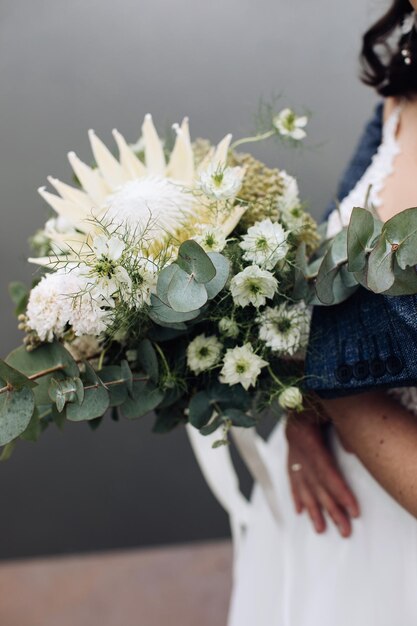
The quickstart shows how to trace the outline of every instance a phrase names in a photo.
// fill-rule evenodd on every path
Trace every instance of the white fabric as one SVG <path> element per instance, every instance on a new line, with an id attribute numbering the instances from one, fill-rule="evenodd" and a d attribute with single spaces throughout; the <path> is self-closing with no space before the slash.
<path id="1" fill-rule="evenodd" d="M 243 499 L 228 450 L 212 450 L 210 442 L 188 429 L 198 461 L 211 488 L 230 515 L 235 548 L 234 583 L 228 626 L 417 626 L 417 522 L 384 491 L 355 456 L 343 450 L 334 432 L 331 439 L 334 453 L 361 505 L 361 518 L 353 521 L 353 536 L 343 540 L 330 521 L 324 535 L 316 535 L 308 516 L 295 514 L 287 472 L 287 447 L 283 422 L 275 428 L 268 442 L 262 442 L 254 430 L 239 434 L 235 428 L 233 435 L 244 460 L 255 477 L 255 488 L 250 503 Z M 381 146 L 364 176 L 335 212 L 330 216 L 328 234 L 333 237 L 349 221 L 352 207 L 363 206 L 371 185 L 370 199 L 375 207 L 380 206 L 380 194 L 387 177 L 391 174 L 399 147 L 396 136 L 401 110 L 398 106 L 385 124 Z M 417 388 L 394 391 L 402 403 L 417 414 Z"/>

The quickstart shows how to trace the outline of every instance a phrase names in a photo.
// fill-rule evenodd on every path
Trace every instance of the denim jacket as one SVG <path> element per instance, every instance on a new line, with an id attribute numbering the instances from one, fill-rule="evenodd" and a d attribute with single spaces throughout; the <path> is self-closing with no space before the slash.
<path id="1" fill-rule="evenodd" d="M 323 397 L 335 397 L 379 387 L 413 386 L 417 384 L 417 296 L 383 296 L 360 288 L 347 301 L 331 307 L 319 306 L 314 307 L 306 364 L 306 387 Z M 351 191 L 368 167 L 382 140 L 383 104 L 379 103 L 360 140 L 355 153 L 343 176 L 336 197 L 341 200 Z M 325 214 L 325 219 L 336 206 L 333 202 Z"/>

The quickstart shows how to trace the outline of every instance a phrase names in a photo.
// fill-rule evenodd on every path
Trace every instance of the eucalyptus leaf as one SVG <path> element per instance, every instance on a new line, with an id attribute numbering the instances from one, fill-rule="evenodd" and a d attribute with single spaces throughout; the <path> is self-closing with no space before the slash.
<path id="1" fill-rule="evenodd" d="M 208 255 L 216 270 L 216 274 L 214 278 L 205 284 L 205 286 L 209 300 L 215 298 L 225 286 L 229 277 L 230 271 L 230 261 L 223 255 L 217 252 L 209 252 Z"/>
<path id="2" fill-rule="evenodd" d="M 169 305 L 168 298 L 168 291 L 169 285 L 173 277 L 180 269 L 179 265 L 174 263 L 166 267 L 159 273 L 157 283 L 157 296 L 164 304 Z"/>
<path id="3" fill-rule="evenodd" d="M 347 262 L 347 230 L 343 229 L 334 239 L 331 245 L 325 255 L 318 271 L 316 282 L 316 293 L 319 300 L 324 304 L 329 305 L 334 304 L 335 298 L 333 291 L 335 279 L 340 271 L 340 266 Z"/>
<path id="4" fill-rule="evenodd" d="M 109 393 L 100 379 L 92 367 L 86 361 L 85 366 L 85 371 L 80 375 L 84 384 L 84 401 L 80 404 L 70 403 L 66 405 L 66 416 L 69 421 L 87 421 L 102 416 L 109 407 L 110 403 Z"/>
<path id="5" fill-rule="evenodd" d="M 173 277 L 169 285 L 167 297 L 169 304 L 174 311 L 187 313 L 201 308 L 208 301 L 208 295 L 205 285 L 196 281 L 192 275 L 188 275 L 185 271 L 179 270 Z"/>
<path id="6" fill-rule="evenodd" d="M 8 364 L 28 377 L 46 371 L 57 368 L 59 369 L 36 379 L 37 385 L 34 389 L 36 405 L 49 404 L 50 402 L 48 391 L 51 379 L 53 378 L 57 379 L 69 377 L 75 377 L 79 375 L 79 368 L 72 357 L 59 341 L 53 343 L 44 344 L 29 353 L 24 346 L 19 347 L 9 354 L 5 359 Z"/>
<path id="7" fill-rule="evenodd" d="M 20 389 L 26 386 L 30 388 L 33 388 L 37 386 L 36 381 L 33 381 L 23 374 L 16 369 L 7 364 L 6 362 L 0 359 L 0 378 L 10 385 L 16 389 Z"/>
<path id="8" fill-rule="evenodd" d="M 200 391 L 191 398 L 189 405 L 189 421 L 195 428 L 200 429 L 207 424 L 212 417 L 214 410 L 212 404 L 212 400 L 208 392 L 209 391 Z"/>
<path id="9" fill-rule="evenodd" d="M 1 452 L 0 457 L 0 462 L 1 462 L 9 460 L 12 455 L 17 444 L 17 440 L 14 440 L 9 443 L 5 445 Z"/>
<path id="10" fill-rule="evenodd" d="M 183 312 L 174 311 L 171 307 L 165 304 L 153 294 L 151 296 L 151 306 L 149 312 L 150 318 L 156 323 L 162 326 L 177 330 L 186 330 L 187 326 L 183 323 L 197 317 L 200 313 L 199 309 L 193 311 Z"/>
<path id="11" fill-rule="evenodd" d="M 355 207 L 352 212 L 347 233 L 348 266 L 349 272 L 355 272 L 363 270 L 366 264 L 370 243 L 375 239 L 376 233 L 376 226 L 377 222 L 371 213 L 366 209 Z"/>
<path id="12" fill-rule="evenodd" d="M 183 271 L 189 275 L 192 275 L 197 283 L 206 283 L 212 280 L 216 274 L 215 266 L 208 255 L 200 245 L 195 240 L 187 240 L 181 244 L 178 254 L 178 258 L 176 262 Z"/>
<path id="13" fill-rule="evenodd" d="M 29 295 L 29 291 L 27 287 L 24 283 L 18 282 L 11 282 L 9 285 L 9 293 L 12 300 L 15 305 L 15 314 L 18 315 L 25 312 L 27 305 Z"/>
<path id="14" fill-rule="evenodd" d="M 223 424 L 223 417 L 218 415 L 213 417 L 206 425 L 201 428 L 200 429 L 200 434 L 204 436 L 207 436 L 213 433 Z"/>
<path id="15" fill-rule="evenodd" d="M 415 266 L 405 268 L 405 270 L 400 268 L 394 257 L 394 263 L 393 268 L 395 280 L 391 288 L 384 292 L 384 295 L 392 296 L 411 295 L 417 294 L 417 272 Z"/>
<path id="16" fill-rule="evenodd" d="M 402 211 L 387 221 L 384 225 L 382 233 L 390 245 L 396 248 L 395 253 L 398 264 L 400 268 L 404 269 L 409 266 L 417 265 L 417 208 L 411 208 Z"/>
<path id="17" fill-rule="evenodd" d="M 134 419 L 142 417 L 146 415 L 155 409 L 163 399 L 164 395 L 163 392 L 150 381 L 134 381 L 132 398 L 128 398 L 124 404 L 120 407 L 124 416 L 129 419 Z"/>
<path id="18" fill-rule="evenodd" d="M 390 289 L 394 283 L 395 279 L 393 268 L 393 264 L 394 258 L 392 248 L 390 243 L 386 241 L 384 236 L 382 235 L 377 244 L 368 257 L 367 288 L 376 293 L 383 293 Z"/>
<path id="19" fill-rule="evenodd" d="M 23 387 L 22 389 L 9 391 L 0 394 L 0 446 L 5 445 L 12 441 L 25 431 L 31 419 L 35 409 L 35 400 L 33 390 L 28 387 Z M 0 380 L 0 386 L 3 387 L 5 381 Z"/>
<path id="20" fill-rule="evenodd" d="M 169 408 L 158 409 L 153 427 L 152 432 L 160 434 L 162 433 L 166 433 L 171 431 L 180 424 L 184 422 L 184 416 L 179 407 Z"/>
<path id="21" fill-rule="evenodd" d="M 254 427 L 257 423 L 257 419 L 238 409 L 234 408 L 229 408 L 225 410 L 223 416 L 232 422 L 234 426 L 246 428 Z"/>
<path id="22" fill-rule="evenodd" d="M 104 366 L 98 373 L 101 380 L 104 384 L 109 395 L 109 407 L 115 407 L 119 406 L 125 402 L 128 396 L 128 389 L 127 384 L 123 382 L 119 384 L 106 386 L 106 383 L 121 380 L 123 381 L 123 374 L 120 366 Z"/>
<path id="23" fill-rule="evenodd" d="M 35 408 L 35 410 L 27 427 L 20 436 L 20 439 L 31 442 L 36 442 L 39 438 L 43 431 L 47 428 L 48 422 L 40 419 L 38 411 Z"/>
<path id="24" fill-rule="evenodd" d="M 140 342 L 138 349 L 138 360 L 140 364 L 143 368 L 146 373 L 153 382 L 157 385 L 159 378 L 159 368 L 157 355 L 155 350 L 150 340 L 149 339 L 145 339 Z"/>

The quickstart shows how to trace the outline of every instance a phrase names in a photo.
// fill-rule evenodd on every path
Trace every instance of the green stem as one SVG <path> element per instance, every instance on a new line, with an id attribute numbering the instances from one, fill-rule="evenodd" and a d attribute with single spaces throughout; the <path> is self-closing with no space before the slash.
<path id="1" fill-rule="evenodd" d="M 249 143 L 253 143 L 261 141 L 268 139 L 277 133 L 276 132 L 275 130 L 271 130 L 264 133 L 250 137 L 246 137 L 239 140 L 238 140 L 231 145 L 231 150 L 235 149 L 239 146 L 243 144 Z"/>
<path id="2" fill-rule="evenodd" d="M 66 366 L 62 364 L 57 366 L 43 370 L 27 377 L 28 379 L 33 381 L 37 379 L 55 372 L 63 370 Z M 0 394 L 4 393 L 13 389 L 13 386 L 9 385 L 7 385 L 1 388 L 0 389 Z"/>
<path id="3" fill-rule="evenodd" d="M 270 366 L 268 366 L 268 371 L 274 381 L 278 386 L 281 389 L 285 389 L 285 387 L 282 383 L 277 377 Z"/>
<path id="4" fill-rule="evenodd" d="M 156 349 L 162 360 L 166 375 L 170 374 L 170 368 L 164 353 L 160 347 L 157 343 L 154 343 L 153 345 L 155 349 Z"/>

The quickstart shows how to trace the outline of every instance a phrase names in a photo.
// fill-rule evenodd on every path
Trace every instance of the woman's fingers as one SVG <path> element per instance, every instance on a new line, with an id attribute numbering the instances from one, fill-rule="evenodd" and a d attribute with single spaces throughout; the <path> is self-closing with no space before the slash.
<path id="1" fill-rule="evenodd" d="M 320 478 L 320 482 L 327 490 L 340 506 L 348 512 L 349 516 L 354 518 L 359 517 L 360 513 L 359 505 L 357 500 L 344 478 L 331 453 L 326 448 L 321 455 L 316 457 L 317 467 L 317 474 Z"/>
<path id="2" fill-rule="evenodd" d="M 326 528 L 326 524 L 324 516 L 319 503 L 310 488 L 303 479 L 297 479 L 297 484 L 298 490 L 301 500 L 309 515 L 313 523 L 315 529 L 317 533 L 322 533 Z"/>
<path id="3" fill-rule="evenodd" d="M 296 512 L 299 514 L 303 513 L 304 507 L 299 491 L 298 487 L 294 479 L 290 474 L 290 483 L 293 500 Z"/>
<path id="4" fill-rule="evenodd" d="M 340 507 L 334 499 L 323 487 L 319 486 L 317 489 L 317 496 L 320 503 L 337 527 L 342 537 L 350 537 L 352 530 L 352 528 L 349 515 Z"/>

